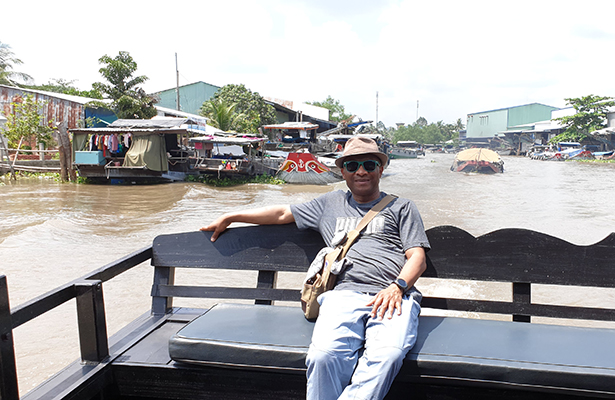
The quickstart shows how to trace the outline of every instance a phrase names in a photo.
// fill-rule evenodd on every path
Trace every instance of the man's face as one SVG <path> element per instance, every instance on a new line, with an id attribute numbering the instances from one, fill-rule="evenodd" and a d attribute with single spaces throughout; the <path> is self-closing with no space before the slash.
<path id="1" fill-rule="evenodd" d="M 381 165 L 372 172 L 367 172 L 363 166 L 361 166 L 354 172 L 348 172 L 345 166 L 342 169 L 342 175 L 346 182 L 348 187 L 356 199 L 361 202 L 368 202 L 378 197 L 380 192 L 379 187 L 379 183 L 384 167 Z M 352 156 L 344 161 L 361 161 L 374 160 L 380 162 L 377 156 L 367 154 L 365 155 Z"/>

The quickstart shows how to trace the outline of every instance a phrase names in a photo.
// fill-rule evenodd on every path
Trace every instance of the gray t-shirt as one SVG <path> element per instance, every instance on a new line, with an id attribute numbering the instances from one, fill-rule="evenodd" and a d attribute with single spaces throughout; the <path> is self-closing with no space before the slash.
<path id="1" fill-rule="evenodd" d="M 370 223 L 351 247 L 346 257 L 352 262 L 338 277 L 335 289 L 353 290 L 370 293 L 379 291 L 389 286 L 397 277 L 406 261 L 405 251 L 413 247 L 430 248 L 421 217 L 414 203 L 408 199 L 396 198 L 383 209 Z M 291 206 L 292 213 L 299 229 L 311 228 L 320 232 L 327 246 L 331 246 L 331 241 L 337 232 L 348 232 L 356 227 L 366 213 L 386 195 L 382 191 L 379 198 L 373 202 L 362 204 L 355 201 L 350 191 L 345 192 L 340 190 L 328 193 L 308 202 Z"/>

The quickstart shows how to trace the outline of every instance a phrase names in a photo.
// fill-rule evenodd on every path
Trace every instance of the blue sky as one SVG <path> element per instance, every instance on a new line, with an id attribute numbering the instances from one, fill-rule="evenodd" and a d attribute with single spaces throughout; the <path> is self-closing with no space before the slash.
<path id="1" fill-rule="evenodd" d="M 28 11 L 16 1 L 3 5 L 0 41 L 7 44 L 24 63 L 18 69 L 33 76 L 39 85 L 58 78 L 73 80 L 80 89 L 90 89 L 92 82 L 101 81 L 98 60 L 104 54 L 115 56 L 120 51 L 128 51 L 138 64 L 138 73 L 151 79 L 143 86 L 148 93 L 175 87 L 175 52 L 178 56 L 181 85 L 203 80 L 218 86 L 241 83 L 265 96 L 297 101 L 323 100 L 330 95 L 364 120 L 375 120 L 378 105 L 378 119 L 391 126 L 398 122 L 413 123 L 418 113 L 430 122 L 464 120 L 469 113 L 537 102 L 559 107 L 565 107 L 565 98 L 589 95 L 615 96 L 615 85 L 611 63 L 615 47 L 614 0 L 586 0 L 582 2 L 541 0 L 506 2 L 497 1 L 317 0 L 135 1 L 108 0 L 104 3 L 88 3 L 70 0 L 42 1 L 28 1 Z"/>

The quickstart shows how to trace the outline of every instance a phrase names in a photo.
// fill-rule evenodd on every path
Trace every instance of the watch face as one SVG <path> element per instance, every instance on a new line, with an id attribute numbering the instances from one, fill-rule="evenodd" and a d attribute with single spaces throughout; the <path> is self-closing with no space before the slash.
<path id="1" fill-rule="evenodd" d="M 407 289 L 407 285 L 406 281 L 400 278 L 398 278 L 395 282 L 400 288 L 404 290 Z"/>

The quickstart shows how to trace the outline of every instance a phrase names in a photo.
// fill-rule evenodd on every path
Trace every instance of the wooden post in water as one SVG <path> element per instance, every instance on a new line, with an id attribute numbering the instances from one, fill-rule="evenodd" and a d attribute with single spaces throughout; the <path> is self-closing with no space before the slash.
<path id="1" fill-rule="evenodd" d="M 61 180 L 64 182 L 71 180 L 72 181 L 76 181 L 76 175 L 74 170 L 72 167 L 72 156 L 71 145 L 67 130 L 66 121 L 58 125 L 58 139 L 59 145 L 60 167 Z"/>
<path id="2" fill-rule="evenodd" d="M 16 180 L 16 177 L 15 172 L 10 160 L 9 150 L 3 136 L 0 136 L 0 139 L 4 148 L 4 150 L 6 154 L 7 162 L 7 166 L 8 164 L 11 174 L 11 179 Z"/>

